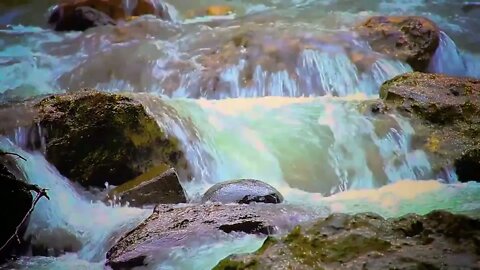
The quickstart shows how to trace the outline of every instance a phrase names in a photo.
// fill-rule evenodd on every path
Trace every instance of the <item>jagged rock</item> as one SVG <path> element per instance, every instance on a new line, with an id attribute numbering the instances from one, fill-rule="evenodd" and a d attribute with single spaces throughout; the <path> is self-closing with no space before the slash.
<path id="1" fill-rule="evenodd" d="M 81 31 L 91 27 L 114 23 L 120 20 L 128 20 L 132 16 L 140 16 L 149 14 L 157 16 L 165 20 L 171 20 L 167 6 L 163 4 L 155 5 L 154 2 L 147 0 L 138 0 L 130 13 L 126 11 L 124 1 L 120 0 L 60 0 L 59 5 L 51 12 L 48 22 L 53 26 L 56 31 L 70 31 L 74 30 Z M 90 21 L 93 23 L 85 24 L 85 21 Z"/>
<path id="2" fill-rule="evenodd" d="M 363 37 L 367 39 L 373 49 L 379 52 L 407 62 L 415 71 L 425 71 L 429 63 L 439 44 L 440 36 L 440 32 L 436 24 L 427 18 L 415 16 L 373 16 L 368 19 L 356 27 L 357 32 Z"/>
<path id="3" fill-rule="evenodd" d="M 269 237 L 258 251 L 252 254 L 230 256 L 219 263 L 214 269 L 218 270 L 225 269 L 375 269 L 478 269 L 480 258 L 480 221 L 461 215 L 456 215 L 442 211 L 435 211 L 423 216 L 412 214 L 403 217 L 391 219 L 384 219 L 377 215 L 368 213 L 351 215 L 343 214 L 334 214 L 324 219 L 320 219 L 313 224 L 304 228 L 296 227 L 286 236 L 281 238 Z"/>
<path id="4" fill-rule="evenodd" d="M 0 247 L 4 245 L 12 235 L 14 235 L 16 228 L 21 222 L 29 210 L 32 205 L 33 201 L 32 195 L 25 185 L 23 181 L 15 172 L 15 162 L 12 156 L 2 154 L 0 157 L 0 203 L 2 206 L 2 229 L 0 232 Z M 4 249 L 0 250 L 0 262 L 5 261 L 10 255 L 19 253 L 22 248 L 17 241 L 15 237 Z M 28 219 L 20 228 L 18 236 L 18 239 L 23 239 L 23 236 L 28 225 Z"/>
<path id="5" fill-rule="evenodd" d="M 39 111 L 37 121 L 46 133 L 46 157 L 64 176 L 85 186 L 92 186 L 103 187 L 106 181 L 113 185 L 119 185 L 140 175 L 152 167 L 161 164 L 168 164 L 174 167 L 183 157 L 176 139 L 167 137 L 152 117 L 148 115 L 142 105 L 128 97 L 117 94 L 110 94 L 92 91 L 81 91 L 73 94 L 61 95 L 55 95 L 44 99 L 36 105 Z"/>
<path id="6" fill-rule="evenodd" d="M 428 74 L 415 72 L 401 75 L 385 82 L 381 87 L 380 94 L 387 106 L 410 118 L 416 130 L 416 137 L 414 143 L 419 145 L 431 155 L 433 163 L 438 165 L 433 168 L 441 171 L 445 168 L 454 167 L 460 181 L 480 180 L 480 157 L 478 153 L 480 149 L 480 94 L 480 80 L 470 78 L 454 77 L 437 74 Z"/>
<path id="7" fill-rule="evenodd" d="M 248 204 L 252 202 L 275 203 L 280 203 L 283 201 L 283 197 L 278 190 L 268 184 L 258 180 L 248 179 L 242 179 L 238 180 L 234 180 L 218 183 L 213 186 L 206 191 L 202 198 L 202 202 L 206 202 L 237 203 L 241 203 Z"/>
<path id="8" fill-rule="evenodd" d="M 186 203 L 187 201 L 185 192 L 178 178 L 178 176 L 175 170 L 167 165 L 162 164 L 151 169 L 145 173 L 132 180 L 121 185 L 110 192 L 108 196 L 109 199 L 117 198 L 117 202 L 124 204 L 128 202 L 130 206 L 136 207 L 140 207 L 148 205 L 165 204 L 171 204 Z"/>
<path id="9" fill-rule="evenodd" d="M 130 269 L 136 266 L 147 265 L 152 258 L 158 258 L 163 253 L 169 253 L 173 247 L 185 246 L 194 241 L 213 239 L 220 234 L 235 232 L 241 232 L 251 234 L 269 234 L 290 229 L 296 224 L 310 219 L 317 213 L 296 207 L 279 204 L 231 204 L 225 205 L 216 203 L 212 204 L 191 205 L 185 206 L 161 205 L 157 206 L 152 215 L 135 229 L 127 234 L 114 245 L 107 254 L 107 264 L 114 269 Z"/>

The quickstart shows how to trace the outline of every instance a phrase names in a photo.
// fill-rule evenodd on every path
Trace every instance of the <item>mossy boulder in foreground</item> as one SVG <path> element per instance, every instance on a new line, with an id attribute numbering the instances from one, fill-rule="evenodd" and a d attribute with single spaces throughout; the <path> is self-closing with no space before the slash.
<path id="1" fill-rule="evenodd" d="M 460 181 L 480 180 L 480 80 L 471 78 L 453 77 L 444 75 L 413 72 L 398 76 L 384 83 L 381 88 L 380 93 L 388 109 L 396 111 L 410 119 L 416 131 L 414 142 L 416 146 L 426 150 L 431 157 L 435 169 L 454 167 Z"/>
<path id="2" fill-rule="evenodd" d="M 169 138 L 159 127 L 154 119 L 148 115 L 142 105 L 128 97 L 116 94 L 110 94 L 91 91 L 83 91 L 72 94 L 62 95 L 55 95 L 44 99 L 36 105 L 39 112 L 37 120 L 46 132 L 46 157 L 64 176 L 85 186 L 103 186 L 105 182 L 115 185 L 119 185 L 138 176 L 157 164 L 164 163 L 174 166 L 183 156 L 178 147 L 178 142 L 173 138 Z"/>
<path id="3" fill-rule="evenodd" d="M 368 213 L 352 215 L 342 214 L 334 214 L 324 219 L 320 219 L 313 224 L 304 228 L 297 227 L 286 236 L 281 238 L 269 237 L 258 251 L 253 254 L 230 256 L 219 263 L 214 269 L 218 270 L 263 269 L 478 269 L 478 263 L 480 259 L 480 221 L 461 215 L 456 215 L 442 211 L 435 211 L 423 216 L 411 214 L 403 217 L 391 219 L 385 219 L 377 215 Z"/>
<path id="4" fill-rule="evenodd" d="M 373 16 L 368 19 L 356 27 L 357 32 L 368 41 L 372 48 L 377 51 L 408 63 L 415 71 L 426 71 L 431 58 L 435 52 L 439 44 L 440 38 L 440 32 L 436 24 L 427 18 L 416 16 Z"/>

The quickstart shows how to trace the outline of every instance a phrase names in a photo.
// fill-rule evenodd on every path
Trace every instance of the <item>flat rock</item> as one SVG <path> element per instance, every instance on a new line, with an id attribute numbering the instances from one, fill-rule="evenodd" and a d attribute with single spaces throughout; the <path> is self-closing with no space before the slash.
<path id="1" fill-rule="evenodd" d="M 275 203 L 280 203 L 283 201 L 283 197 L 280 192 L 270 185 L 261 181 L 252 179 L 241 179 L 239 180 L 234 180 L 218 183 L 213 186 L 206 191 L 202 198 L 202 202 L 210 201 L 210 202 L 233 203 L 242 203 L 247 204 L 252 202 Z"/>
<path id="2" fill-rule="evenodd" d="M 227 204 L 212 203 L 208 204 L 175 206 L 171 205 L 160 205 L 156 207 L 152 215 L 135 229 L 127 234 L 114 245 L 107 254 L 107 264 L 114 269 L 124 269 L 147 264 L 150 259 L 155 258 L 166 252 L 170 252 L 172 247 L 185 246 L 200 239 L 210 239 L 216 235 L 228 233 L 269 234 L 290 229 L 296 224 L 309 220 L 318 214 L 313 211 L 291 206 L 287 206 L 279 204 Z"/>
<path id="3" fill-rule="evenodd" d="M 368 213 L 351 215 L 343 214 L 334 214 L 324 219 L 320 219 L 313 224 L 304 228 L 297 227 L 284 237 L 269 237 L 258 251 L 252 254 L 230 256 L 219 263 L 214 269 L 346 269 L 404 269 L 479 269 L 480 255 L 480 221 L 461 215 L 456 215 L 442 211 L 435 211 L 424 216 L 411 214 L 403 217 L 391 219 L 384 219 L 377 215 Z"/>
<path id="4" fill-rule="evenodd" d="M 127 182 L 112 190 L 108 196 L 110 200 L 115 199 L 115 203 L 120 202 L 122 205 L 127 203 L 131 206 L 136 207 L 141 207 L 149 205 L 186 203 L 187 201 L 185 192 L 180 182 L 177 174 L 175 170 L 167 165 L 160 165 L 153 168 L 131 181 Z"/>

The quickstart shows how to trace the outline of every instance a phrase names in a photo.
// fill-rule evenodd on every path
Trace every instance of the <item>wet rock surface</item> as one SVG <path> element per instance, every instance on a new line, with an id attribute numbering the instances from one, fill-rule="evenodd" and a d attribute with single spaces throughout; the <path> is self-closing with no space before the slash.
<path id="1" fill-rule="evenodd" d="M 171 20 L 167 6 L 163 4 L 155 5 L 153 1 L 143 0 L 135 1 L 135 5 L 131 7 L 131 11 L 127 11 L 123 0 L 118 0 L 61 0 L 57 7 L 51 12 L 48 23 L 53 26 L 56 31 L 82 31 L 92 27 L 103 25 L 112 24 L 120 20 L 128 20 L 131 16 L 154 15 L 166 20 Z"/>
<path id="2" fill-rule="evenodd" d="M 159 127 L 154 119 L 148 115 L 142 105 L 128 97 L 116 94 L 109 94 L 92 91 L 83 91 L 73 94 L 51 96 L 43 100 L 36 105 L 40 113 L 36 120 L 46 133 L 46 157 L 64 176 L 85 186 L 92 186 L 103 187 L 106 181 L 113 185 L 119 185 L 140 175 L 157 164 L 169 164 L 173 166 L 183 158 L 182 153 L 178 148 L 178 143 L 175 139 L 167 137 Z"/>
<path id="3" fill-rule="evenodd" d="M 398 59 L 405 61 L 411 65 L 414 70 L 419 71 L 425 71 L 429 63 L 439 44 L 440 38 L 440 33 L 438 28 L 433 22 L 426 18 L 415 16 L 372 16 L 360 25 L 356 27 L 357 32 L 368 41 L 374 50 L 391 56 Z"/>
<path id="4" fill-rule="evenodd" d="M 15 172 L 15 157 L 10 155 L 0 154 L 0 202 L 2 206 L 2 230 L 0 230 L 0 246 L 3 246 L 15 232 L 16 228 L 21 222 L 29 210 L 32 205 L 33 201 L 32 195 L 21 178 Z M 4 261 L 14 254 L 18 254 L 21 250 L 21 247 L 15 238 L 6 246 L 0 251 L 0 262 Z M 28 219 L 20 228 L 18 236 L 18 239 L 23 239 L 23 236 L 28 225 Z"/>
<path id="5" fill-rule="evenodd" d="M 208 202 L 235 203 L 248 204 L 252 202 L 269 203 L 280 203 L 283 201 L 283 197 L 280 192 L 270 185 L 261 181 L 252 179 L 241 179 L 235 180 L 227 181 L 216 184 L 206 191 L 202 198 L 202 202 Z"/>
<path id="6" fill-rule="evenodd" d="M 219 263 L 214 269 L 393 269 L 460 269 L 478 269 L 480 244 L 480 221 L 461 215 L 456 215 L 442 211 L 435 211 L 423 216 L 411 214 L 399 218 L 385 219 L 377 215 L 368 213 L 351 215 L 343 214 L 334 214 L 324 219 L 320 219 L 311 225 L 304 228 L 297 227 L 284 237 L 269 237 L 258 251 L 253 254 L 230 256 Z"/>
<path id="7" fill-rule="evenodd" d="M 114 245 L 107 254 L 107 264 L 114 269 L 121 269 L 148 264 L 151 259 L 159 256 L 163 252 L 170 252 L 173 247 L 186 246 L 190 243 L 201 240 L 206 241 L 219 234 L 232 233 L 263 234 L 269 234 L 291 229 L 294 225 L 311 219 L 316 213 L 292 206 L 284 206 L 280 204 L 230 204 L 226 205 L 215 203 L 209 204 L 176 206 L 170 205 L 160 205 L 156 207 L 153 214 L 135 229 L 127 234 Z"/>
<path id="8" fill-rule="evenodd" d="M 120 202 L 122 205 L 127 203 L 133 207 L 141 207 L 149 205 L 186 203 L 187 201 L 185 192 L 179 180 L 175 169 L 171 168 L 167 165 L 159 165 L 139 176 L 135 179 L 125 183 L 114 189 L 110 193 L 108 197 L 111 199 L 116 198 L 115 202 Z"/>
<path id="9" fill-rule="evenodd" d="M 380 94 L 389 108 L 397 111 L 404 116 L 409 117 L 416 130 L 416 137 L 413 143 L 425 150 L 431 155 L 435 170 L 440 170 L 451 167 L 455 168 L 457 174 L 460 181 L 480 180 L 480 175 L 476 172 L 480 171 L 480 161 L 478 153 L 480 146 L 480 91 L 480 80 L 470 78 L 454 77 L 437 74 L 428 74 L 415 72 L 398 76 L 384 83 L 381 89 Z"/>

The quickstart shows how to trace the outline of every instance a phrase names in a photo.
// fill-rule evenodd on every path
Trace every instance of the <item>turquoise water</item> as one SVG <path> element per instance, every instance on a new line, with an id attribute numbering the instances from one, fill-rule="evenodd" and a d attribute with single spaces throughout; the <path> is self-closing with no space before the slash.
<path id="1" fill-rule="evenodd" d="M 101 27 L 84 32 L 54 33 L 45 24 L 47 11 L 56 1 L 26 1 L 15 5 L 0 2 L 0 102 L 43 94 L 76 91 L 83 87 L 93 87 L 104 91 L 134 93 L 133 97 L 141 101 L 169 135 L 179 139 L 193 173 L 191 178 L 182 177 L 181 181 L 191 201 L 196 202 L 201 194 L 213 184 L 235 178 L 256 178 L 273 185 L 285 196 L 285 203 L 303 206 L 323 215 L 333 212 L 354 213 L 372 211 L 389 218 L 411 213 L 425 214 L 434 209 L 445 209 L 453 212 L 479 216 L 480 185 L 476 183 L 456 183 L 454 172 L 446 179 L 440 179 L 431 172 L 431 162 L 422 149 L 413 149 L 410 143 L 414 132 L 408 120 L 396 115 L 373 117 L 361 112 L 362 101 L 378 98 L 378 89 L 382 82 L 412 69 L 406 64 L 377 53 L 350 31 L 355 24 L 371 15 L 382 14 L 423 15 L 435 21 L 442 29 L 441 44 L 429 66 L 431 72 L 480 77 L 479 35 L 473 35 L 480 26 L 479 12 L 462 13 L 460 2 L 434 1 L 385 1 L 301 0 L 195 1 L 179 0 L 171 3 L 173 22 L 165 22 L 148 16 L 114 27 Z M 105 205 L 58 173 L 39 152 L 32 153 L 20 148 L 25 135 L 18 129 L 16 140 L 0 139 L 0 149 L 20 153 L 27 161 L 19 161 L 28 181 L 50 189 L 51 201 L 41 201 L 35 209 L 28 230 L 38 245 L 46 245 L 52 254 L 66 250 L 70 252 L 58 257 L 24 257 L 0 269 L 103 269 L 105 253 L 122 234 L 133 228 L 149 214 L 149 210 Z M 263 237 L 243 235 L 222 235 L 202 244 L 173 249 L 150 263 L 150 269 L 209 269 L 228 254 L 254 251 L 262 244 Z M 213 4 L 228 4 L 234 6 L 235 13 L 224 17 L 186 18 L 187 12 Z M 249 50 L 233 47 L 229 41 L 240 35 L 249 39 Z"/>

